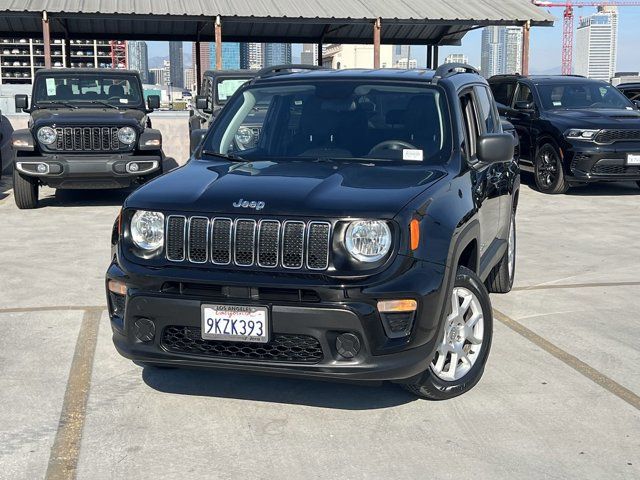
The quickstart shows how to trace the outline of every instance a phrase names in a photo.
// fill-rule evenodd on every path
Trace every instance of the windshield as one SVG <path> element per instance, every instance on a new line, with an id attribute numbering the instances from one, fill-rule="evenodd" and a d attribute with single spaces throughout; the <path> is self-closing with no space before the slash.
<path id="1" fill-rule="evenodd" d="M 125 108 L 129 106 L 139 106 L 143 103 L 139 83 L 136 76 L 112 74 L 108 72 L 96 74 L 75 74 L 77 73 L 42 75 L 38 76 L 34 88 L 34 104 L 39 105 L 44 105 L 48 107 L 57 103 L 70 105 L 83 104 L 90 105 L 94 104 L 104 108 L 104 104 L 118 108 Z"/>
<path id="2" fill-rule="evenodd" d="M 229 98 L 242 86 L 253 77 L 243 77 L 241 78 L 221 78 L 217 81 L 216 88 L 216 99 L 219 104 L 226 103 Z"/>
<path id="3" fill-rule="evenodd" d="M 582 83 L 572 82 L 570 83 L 544 84 L 537 85 L 541 101 L 543 108 L 551 110 L 556 109 L 634 109 L 629 100 L 618 90 L 614 87 L 605 83 L 588 82 Z"/>
<path id="4" fill-rule="evenodd" d="M 440 88 L 431 85 L 417 86 L 406 83 L 364 83 L 356 81 L 332 81 L 300 83 L 249 87 L 233 100 L 223 111 L 206 140 L 203 150 L 206 154 L 238 156 L 245 160 L 272 159 L 312 159 L 347 160 L 356 159 L 442 163 L 447 162 L 451 151 L 449 119 L 444 93 Z"/>

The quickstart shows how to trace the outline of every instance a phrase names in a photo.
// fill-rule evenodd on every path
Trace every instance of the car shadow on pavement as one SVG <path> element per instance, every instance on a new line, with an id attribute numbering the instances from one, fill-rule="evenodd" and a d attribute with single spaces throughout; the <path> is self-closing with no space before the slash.
<path id="1" fill-rule="evenodd" d="M 594 183 L 582 186 L 577 186 L 568 190 L 567 195 L 576 196 L 607 196 L 630 195 L 640 195 L 640 187 L 634 182 L 605 182 L 601 183 Z"/>
<path id="2" fill-rule="evenodd" d="M 387 383 L 379 385 L 357 385 L 345 383 L 254 375 L 247 373 L 236 373 L 187 369 L 163 369 L 152 367 L 145 367 L 142 373 L 143 381 L 152 388 L 161 392 L 185 395 L 228 398 L 284 404 L 291 404 L 345 410 L 368 410 L 392 407 L 417 401 L 416 397 L 405 391 L 400 386 Z"/>
<path id="3" fill-rule="evenodd" d="M 122 205 L 127 196 L 132 193 L 133 189 L 117 189 L 95 190 L 63 190 L 55 190 L 54 194 L 41 198 L 39 204 L 39 208 L 54 206 L 62 207 L 69 206 L 118 206 Z"/>

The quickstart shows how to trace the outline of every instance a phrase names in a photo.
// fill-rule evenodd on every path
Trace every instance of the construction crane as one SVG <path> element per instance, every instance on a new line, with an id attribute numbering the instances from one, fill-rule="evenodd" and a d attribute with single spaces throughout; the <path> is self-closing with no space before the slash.
<path id="1" fill-rule="evenodd" d="M 573 54 L 574 20 L 574 8 L 589 7 L 619 6 L 623 7 L 632 6 L 640 6 L 640 1 L 591 1 L 587 2 L 571 1 L 554 1 L 532 0 L 533 4 L 540 7 L 559 7 L 564 8 L 563 21 L 562 65 L 562 75 L 568 75 L 572 73 Z"/>
<path id="2" fill-rule="evenodd" d="M 112 68 L 116 69 L 119 68 L 127 68 L 128 64 L 127 43 L 126 41 L 119 41 L 111 40 L 110 43 L 110 52 L 112 63 Z"/>

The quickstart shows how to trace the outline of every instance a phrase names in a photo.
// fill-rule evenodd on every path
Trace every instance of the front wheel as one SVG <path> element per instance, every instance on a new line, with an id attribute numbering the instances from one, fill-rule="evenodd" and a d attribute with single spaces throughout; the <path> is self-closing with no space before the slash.
<path id="1" fill-rule="evenodd" d="M 453 289 L 449 296 L 448 316 L 445 320 L 444 331 L 437 345 L 436 353 L 429 367 L 417 381 L 404 384 L 404 388 L 422 398 L 433 400 L 443 400 L 453 398 L 466 392 L 475 386 L 482 376 L 491 346 L 493 326 L 492 310 L 488 292 L 477 275 L 466 267 L 459 267 Z"/>
<path id="2" fill-rule="evenodd" d="M 14 199 L 16 204 L 19 209 L 32 209 L 37 208 L 39 195 L 38 188 L 39 188 L 37 179 L 23 175 L 14 166 L 13 175 L 13 181 Z"/>
<path id="3" fill-rule="evenodd" d="M 568 190 L 569 186 L 566 181 L 560 155 L 555 146 L 549 143 L 545 143 L 538 148 L 534 161 L 534 175 L 536 186 L 541 193 L 558 194 L 564 193 Z"/>

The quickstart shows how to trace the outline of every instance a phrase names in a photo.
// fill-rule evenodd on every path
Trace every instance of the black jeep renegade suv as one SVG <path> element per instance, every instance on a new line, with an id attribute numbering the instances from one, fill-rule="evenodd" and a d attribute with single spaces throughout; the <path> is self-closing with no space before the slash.
<path id="1" fill-rule="evenodd" d="M 162 142 L 160 131 L 152 129 L 148 113 L 159 106 L 159 97 L 151 95 L 145 105 L 140 77 L 137 72 L 121 70 L 116 71 L 101 69 L 37 70 L 34 80 L 31 109 L 26 95 L 15 95 L 16 111 L 25 110 L 31 117 L 27 129 L 14 131 L 12 135 L 12 146 L 15 152 L 14 175 L 14 196 L 17 206 L 22 209 L 38 207 L 38 187 L 43 184 L 58 189 L 79 188 L 119 188 L 141 183 L 160 174 L 162 170 L 161 146 Z"/>
<path id="2" fill-rule="evenodd" d="M 188 164 L 141 187 L 128 198 L 114 227 L 112 261 L 105 276 L 114 344 L 121 354 L 143 365 L 194 366 L 357 381 L 393 381 L 424 397 L 443 400 L 467 391 L 479 381 L 491 347 L 492 314 L 488 291 L 505 293 L 512 287 L 515 265 L 515 214 L 519 189 L 519 170 L 513 159 L 515 137 L 504 132 L 487 82 L 473 68 L 452 63 L 434 71 L 355 70 L 264 73 L 242 88 L 231 99 Z M 252 149 L 237 150 L 233 137 L 257 104 L 268 105 L 260 140 Z"/>

